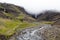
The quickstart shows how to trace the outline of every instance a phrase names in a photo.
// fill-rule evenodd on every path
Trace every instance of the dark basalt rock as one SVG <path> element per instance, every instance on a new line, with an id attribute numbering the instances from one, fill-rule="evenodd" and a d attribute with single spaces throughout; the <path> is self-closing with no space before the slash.
<path id="1" fill-rule="evenodd" d="M 2 35 L 0 35 L 0 40 L 7 40 L 6 36 Z"/>

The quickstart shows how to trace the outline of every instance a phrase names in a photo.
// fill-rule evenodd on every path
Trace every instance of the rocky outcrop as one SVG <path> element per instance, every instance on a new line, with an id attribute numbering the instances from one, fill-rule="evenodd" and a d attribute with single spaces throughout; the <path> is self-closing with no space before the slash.
<path id="1" fill-rule="evenodd" d="M 38 16 L 37 20 L 40 21 L 55 21 L 60 18 L 60 12 L 48 10 L 49 11 L 45 11 L 43 12 L 39 15 Z"/>

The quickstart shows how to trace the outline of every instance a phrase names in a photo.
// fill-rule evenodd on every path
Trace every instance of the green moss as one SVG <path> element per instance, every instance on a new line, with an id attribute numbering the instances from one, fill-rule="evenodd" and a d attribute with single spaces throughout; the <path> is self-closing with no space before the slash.
<path id="1" fill-rule="evenodd" d="M 28 27 L 33 26 L 35 26 L 35 24 L 26 22 L 22 22 L 18 20 L 13 20 L 0 18 L 1 25 L 0 26 L 0 34 L 5 35 L 9 35 L 7 36 L 14 34 L 16 30 L 16 29 L 20 29 L 21 30 Z"/>
<path id="2" fill-rule="evenodd" d="M 13 34 L 16 27 L 17 28 L 19 24 L 19 22 L 11 20 L 1 19 L 0 20 L 2 23 L 0 26 L 1 30 L 0 28 L 0 34 L 9 35 Z"/>
<path id="3" fill-rule="evenodd" d="M 55 22 L 51 21 L 41 21 L 41 24 L 53 24 Z"/>
<path id="4" fill-rule="evenodd" d="M 23 19 L 24 18 L 24 14 L 20 14 L 17 18 L 19 18 L 17 19 L 11 19 L 13 20 L 9 19 L 0 18 L 0 34 L 8 36 L 12 35 L 17 31 L 15 30 L 20 30 L 24 29 L 28 27 L 32 27 L 42 24 L 52 24 L 54 22 L 41 21 L 43 22 L 34 22 L 36 23 L 32 22 L 32 24 L 30 21 L 30 23 L 26 21 L 25 23 L 24 21 L 22 22 L 19 20 L 18 19 L 19 19 Z M 8 13 L 6 13 L 4 12 L 5 15 L 11 17 L 12 17 L 14 16 Z"/>
<path id="5" fill-rule="evenodd" d="M 14 6 L 10 6 L 17 12 L 20 12 L 19 8 Z"/>
<path id="6" fill-rule="evenodd" d="M 0 8 L 4 8 L 3 7 L 0 3 Z"/>
<path id="7" fill-rule="evenodd" d="M 20 16 L 16 17 L 19 19 L 22 19 L 26 16 L 22 13 L 18 15 Z"/>
<path id="8" fill-rule="evenodd" d="M 15 16 L 10 13 L 7 13 L 3 12 L 6 16 L 13 17 Z"/>

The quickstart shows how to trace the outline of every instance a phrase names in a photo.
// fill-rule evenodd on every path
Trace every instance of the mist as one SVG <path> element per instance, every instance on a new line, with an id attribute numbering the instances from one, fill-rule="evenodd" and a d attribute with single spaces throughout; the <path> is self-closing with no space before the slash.
<path id="1" fill-rule="evenodd" d="M 39 14 L 44 11 L 47 10 L 51 10 L 60 11 L 60 0 L 0 0 L 0 2 L 4 3 L 8 3 L 17 5 L 23 7 L 24 7 L 25 10 L 31 14 Z"/>

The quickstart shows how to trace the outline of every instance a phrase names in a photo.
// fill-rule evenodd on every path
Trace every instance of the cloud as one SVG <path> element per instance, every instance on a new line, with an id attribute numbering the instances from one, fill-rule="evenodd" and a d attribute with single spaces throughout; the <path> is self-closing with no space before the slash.
<path id="1" fill-rule="evenodd" d="M 26 10 L 31 13 L 35 14 L 39 14 L 38 13 L 43 11 L 46 10 L 55 10 L 60 11 L 60 0 L 1 0 L 0 2 L 2 2 L 11 3 L 16 5 L 23 6 L 25 9 Z"/>

